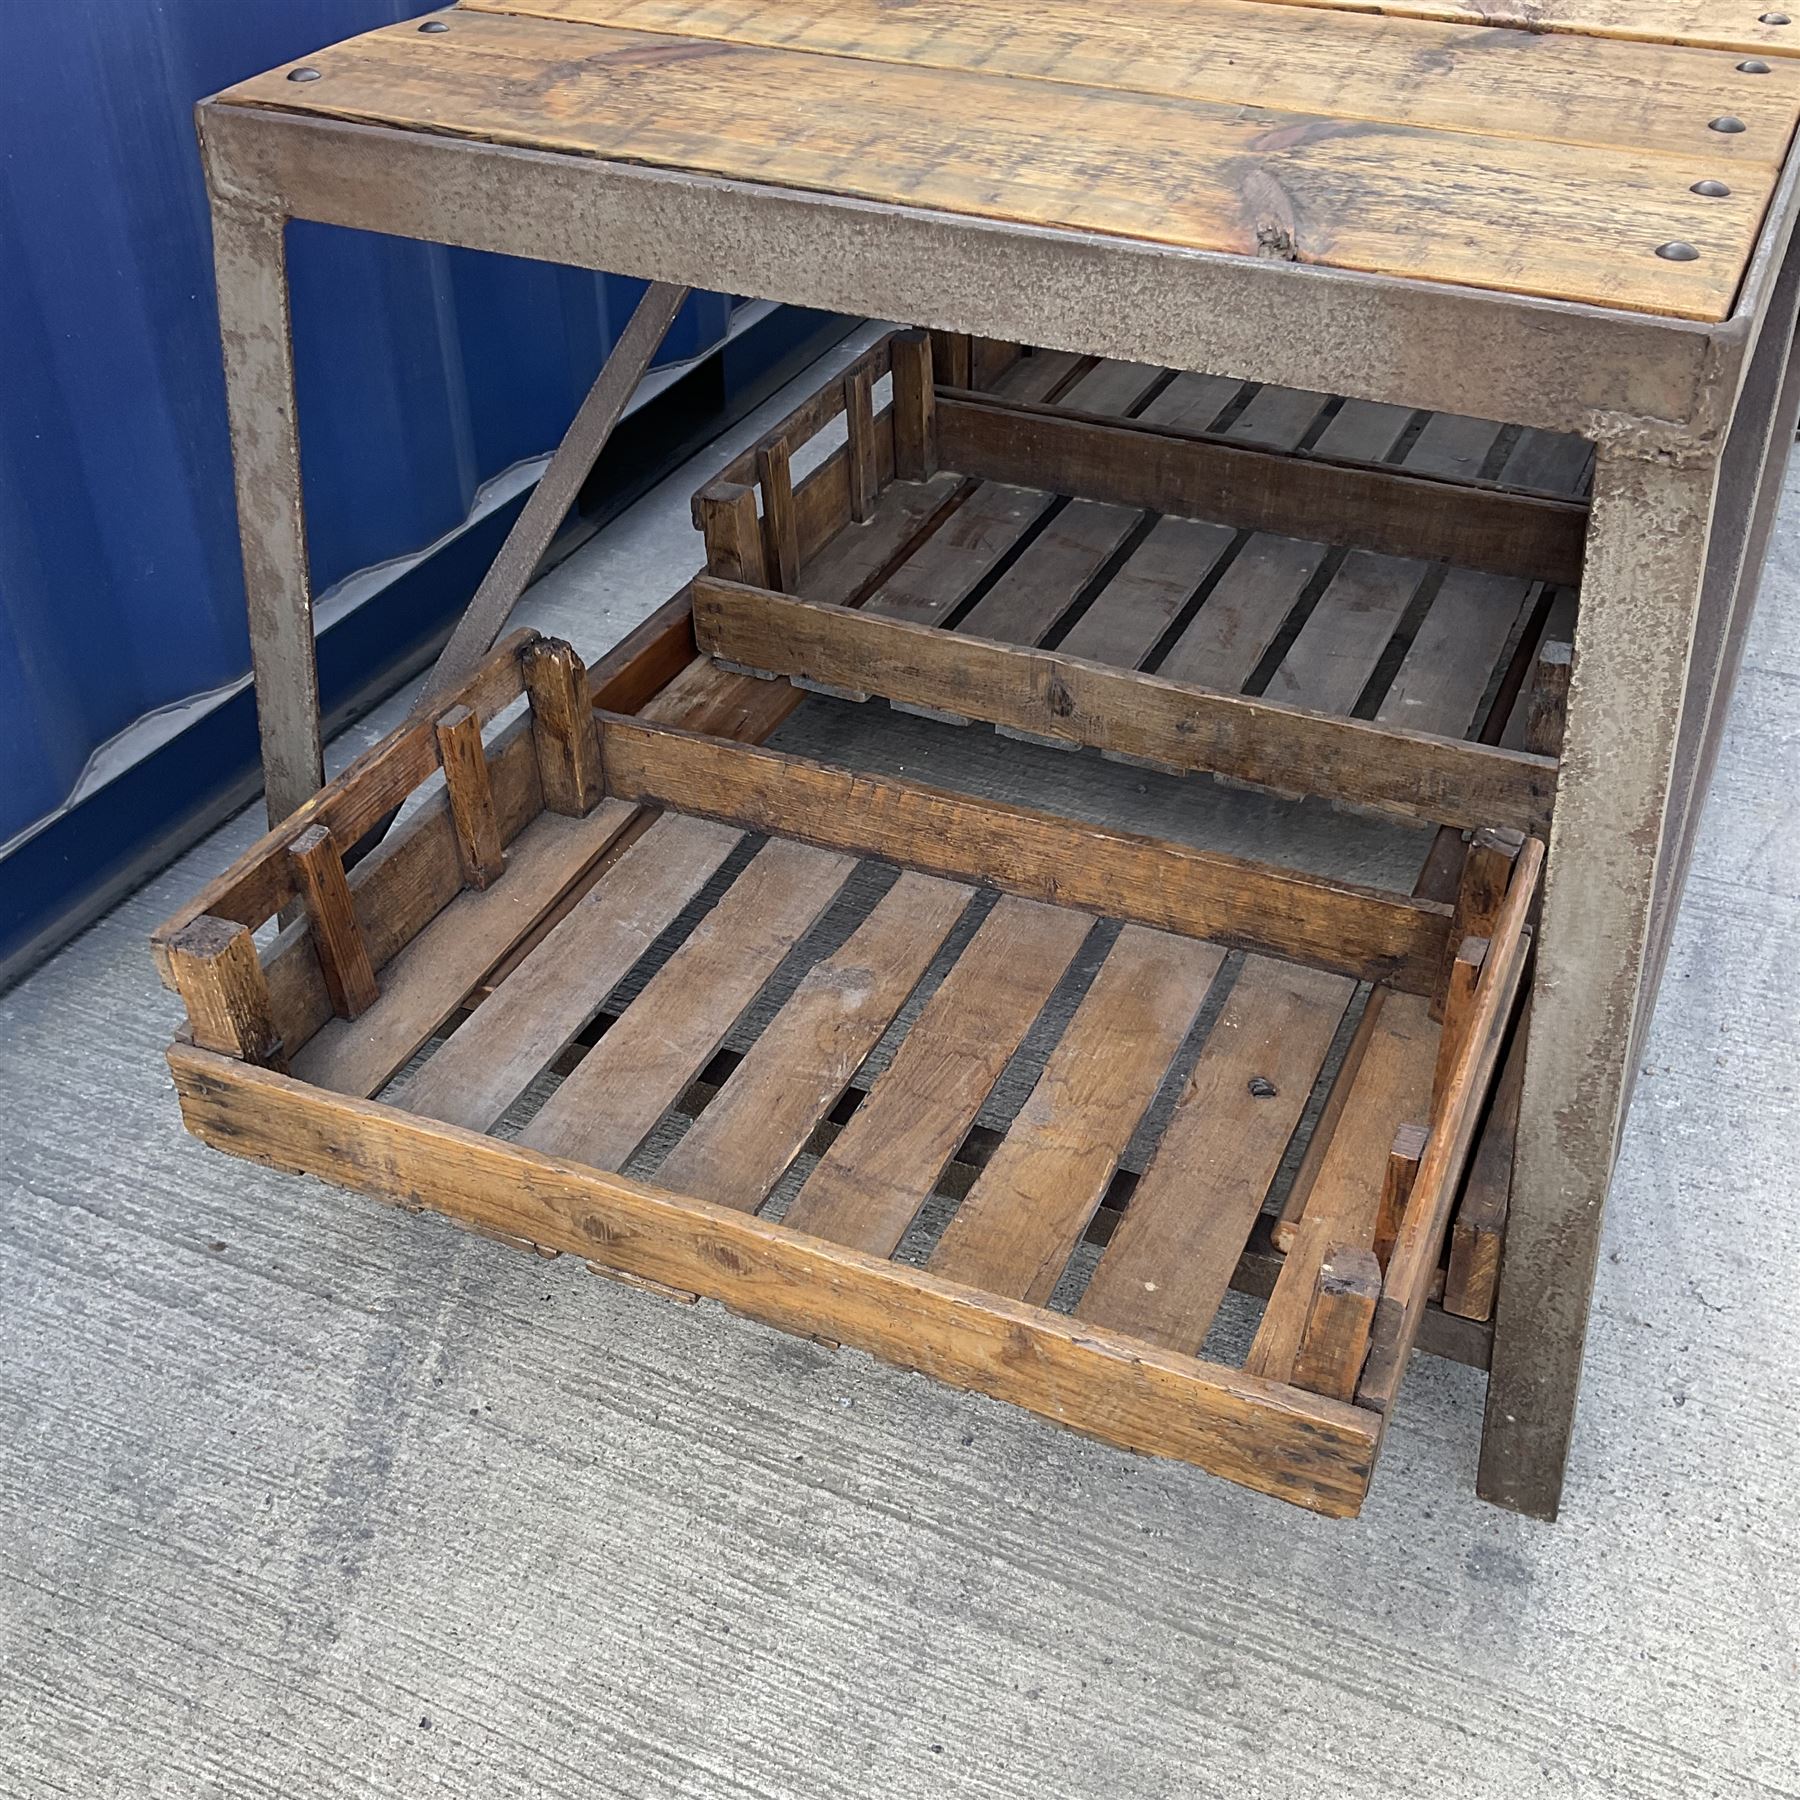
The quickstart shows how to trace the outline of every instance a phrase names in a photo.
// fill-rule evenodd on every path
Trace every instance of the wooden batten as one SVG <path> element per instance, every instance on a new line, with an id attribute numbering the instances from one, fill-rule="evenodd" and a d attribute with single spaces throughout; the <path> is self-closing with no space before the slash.
<path id="1" fill-rule="evenodd" d="M 1444 560 L 1485 572 L 1570 583 L 1580 580 L 1587 515 L 1585 504 L 1423 476 L 1372 465 L 1270 451 L 1135 420 L 1127 423 L 1046 406 L 945 393 L 935 407 L 935 430 L 942 466 L 984 479 L 1395 555 Z"/>
<path id="2" fill-rule="evenodd" d="M 1396 1397 L 1430 1293 L 1456 1195 L 1457 1179 L 1468 1157 L 1523 984 L 1530 948 L 1530 918 L 1545 858 L 1543 841 L 1529 837 L 1515 859 L 1513 876 L 1494 926 L 1472 1014 L 1448 1081 L 1433 1107 L 1431 1131 L 1386 1275 L 1357 1401 L 1386 1413 Z"/>
<path id="3" fill-rule="evenodd" d="M 873 400 L 873 382 L 869 368 L 861 363 L 845 375 L 844 384 L 850 518 L 853 523 L 864 523 L 873 515 L 880 488 L 880 467 L 876 439 Z"/>
<path id="4" fill-rule="evenodd" d="M 348 885 L 341 853 L 329 827 L 316 823 L 294 838 L 287 850 L 304 903 L 314 947 L 333 1009 L 340 1018 L 353 1019 L 373 1005 L 380 993 Z"/>
<path id="5" fill-rule="evenodd" d="M 1382 1285 L 1381 1270 L 1374 1252 L 1355 1245 L 1336 1245 L 1328 1249 L 1319 1266 L 1313 1298 L 1293 1367 L 1292 1384 L 1308 1391 L 1346 1402 L 1353 1398 L 1369 1347 L 1370 1332 Z"/>
<path id="6" fill-rule="evenodd" d="M 270 920 L 300 896 L 295 869 L 287 853 L 292 838 L 313 824 L 325 825 L 339 845 L 352 845 L 396 810 L 438 767 L 438 747 L 431 719 L 412 720 L 353 761 L 341 775 L 260 839 L 152 934 L 151 947 L 166 985 L 175 985 L 166 946 L 188 925 L 203 916 L 227 919 L 254 929 Z M 506 708 L 522 691 L 520 653 L 538 634 L 524 629 L 509 635 L 461 688 L 445 697 L 444 704 L 462 702 L 485 722 Z"/>
<path id="7" fill-rule="evenodd" d="M 926 332 L 916 331 L 895 334 L 891 341 L 895 469 L 898 480 L 923 481 L 936 474 L 940 465 L 938 409 L 933 376 L 931 339 Z"/>
<path id="8" fill-rule="evenodd" d="M 1366 1492 L 1380 1426 L 1367 1412 L 1129 1338 L 723 1208 L 676 1197 L 627 1179 L 375 1103 L 337 1095 L 179 1043 L 168 1055 L 188 1129 L 218 1148 L 447 1216 L 680 1290 L 705 1295 L 766 1323 L 863 1349 L 878 1358 L 1027 1408 L 1120 1447 L 1181 1458 L 1240 1483 L 1333 1516 L 1353 1515 Z"/>
<path id="9" fill-rule="evenodd" d="M 796 518 L 789 445 L 782 439 L 762 446 L 758 458 L 758 480 L 763 496 L 763 525 L 766 565 L 774 586 L 789 594 L 798 587 L 801 557 Z"/>
<path id="10" fill-rule="evenodd" d="M 720 578 L 765 586 L 769 576 L 769 561 L 753 488 L 722 480 L 711 483 L 697 495 L 694 504 L 695 520 L 705 539 L 708 572 Z"/>
<path id="11" fill-rule="evenodd" d="M 1548 640 L 1540 648 L 1533 673 L 1524 734 L 1525 747 L 1535 755 L 1560 756 L 1565 727 L 1574 648 L 1568 642 Z"/>
<path id="12" fill-rule="evenodd" d="M 1467 938 L 1490 938 L 1509 888 L 1523 839 L 1512 830 L 1484 828 L 1474 833 L 1464 854 L 1443 965 L 1433 992 L 1432 1017 L 1442 1021 L 1456 963 Z"/>
<path id="13" fill-rule="evenodd" d="M 930 712 L 982 719 L 1012 731 L 1129 756 L 1182 772 L 1209 772 L 1283 792 L 1312 792 L 1413 822 L 1473 825 L 1498 821 L 1542 832 L 1548 824 L 1555 765 L 1547 759 L 1349 719 L 1145 675 L 1096 662 L 790 598 L 701 576 L 693 586 L 696 642 L 733 665 L 891 700 Z"/>
<path id="14" fill-rule="evenodd" d="M 1445 1312 L 1478 1322 L 1491 1319 L 1496 1297 L 1510 1200 L 1530 1014 L 1529 1000 L 1521 1011 L 1465 1181 L 1452 1228 L 1442 1305 Z"/>
<path id="15" fill-rule="evenodd" d="M 1003 891 L 1281 956 L 1424 994 L 1441 962 L 1446 910 L 1437 905 L 1001 803 L 979 800 L 904 780 L 870 776 L 770 751 L 727 744 L 617 716 L 601 715 L 602 755 L 609 794 L 995 887 Z"/>
<path id="16" fill-rule="evenodd" d="M 1451 963 L 1442 1003 L 1442 1023 L 1432 1086 L 1434 1115 L 1446 1092 L 1474 1018 L 1481 974 L 1491 947 L 1486 937 L 1464 936 Z"/>
<path id="17" fill-rule="evenodd" d="M 972 342 L 968 333 L 934 330 L 930 334 L 935 385 L 966 390 L 972 386 Z"/>
<path id="18" fill-rule="evenodd" d="M 478 890 L 484 890 L 504 872 L 505 858 L 499 823 L 494 804 L 490 771 L 479 719 L 465 706 L 457 706 L 442 714 L 435 723 L 450 812 L 465 884 Z"/>
<path id="19" fill-rule="evenodd" d="M 264 1067 L 285 1069 L 282 1042 L 274 1022 L 269 992 L 251 930 L 236 922 L 204 916 L 179 929 L 168 941 L 168 958 L 175 988 L 186 1006 L 192 1040 L 197 1047 Z"/>
<path id="20" fill-rule="evenodd" d="M 1427 1127 L 1407 1123 L 1398 1128 L 1386 1164 L 1376 1222 L 1373 1248 L 1378 1265 L 1384 1272 L 1390 1262 L 1393 1248 L 1398 1238 L 1428 1139 Z"/>
<path id="21" fill-rule="evenodd" d="M 528 646 L 523 658 L 525 688 L 529 697 L 544 806 L 569 816 L 585 816 L 600 799 L 603 789 L 596 733 L 585 668 L 568 643 L 545 639 Z"/>

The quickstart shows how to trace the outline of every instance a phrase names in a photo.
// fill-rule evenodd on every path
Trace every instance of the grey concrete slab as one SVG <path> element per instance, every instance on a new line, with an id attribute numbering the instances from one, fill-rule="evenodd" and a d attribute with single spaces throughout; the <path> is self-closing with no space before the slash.
<path id="1" fill-rule="evenodd" d="M 159 1052 L 178 1019 L 143 950 L 150 926 L 255 833 L 239 818 L 0 1002 L 0 1795 L 40 1797 L 761 1796 L 1099 1797 L 1800 1795 L 1800 1443 L 1797 1168 L 1800 927 L 1800 495 L 1791 491 L 1613 1194 L 1565 1519 L 1545 1528 L 1472 1498 L 1483 1378 L 1423 1359 L 1413 1371 L 1363 1520 L 1332 1525 L 1183 1468 L 1122 1456 L 1000 1406 L 699 1307 L 683 1307 L 205 1150 L 182 1133 Z M 533 591 L 527 616 L 597 651 L 650 609 L 698 559 L 685 495 L 763 423 L 754 420 Z M 1032 778 L 1062 781 L 1071 804 L 1140 806 L 1211 841 L 1258 819 L 1190 798 L 1192 819 L 1146 775 L 1044 750 Z M 900 719 L 863 741 L 867 756 L 1001 787 L 989 741 Z M 1329 814 L 1319 828 L 1347 864 L 1373 871 L 1407 848 Z M 845 742 L 838 713 L 809 703 L 790 740 Z M 333 746 L 334 767 L 389 724 L 398 703 Z"/>

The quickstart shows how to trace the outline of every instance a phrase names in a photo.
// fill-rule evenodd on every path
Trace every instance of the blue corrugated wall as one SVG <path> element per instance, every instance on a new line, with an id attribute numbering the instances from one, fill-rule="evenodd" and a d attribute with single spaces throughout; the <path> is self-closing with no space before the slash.
<path id="1" fill-rule="evenodd" d="M 248 666 L 204 193 L 192 122 L 193 101 L 244 76 L 367 28 L 432 9 L 409 0 L 0 0 L 0 545 L 0 844 L 63 803 L 95 749 L 142 715 L 239 679 Z M 638 284 L 301 224 L 290 233 L 303 449 L 315 588 L 430 544 L 464 520 L 480 482 L 555 443 L 636 299 Z M 712 295 L 691 301 L 663 356 L 689 356 L 724 334 L 729 303 Z"/>

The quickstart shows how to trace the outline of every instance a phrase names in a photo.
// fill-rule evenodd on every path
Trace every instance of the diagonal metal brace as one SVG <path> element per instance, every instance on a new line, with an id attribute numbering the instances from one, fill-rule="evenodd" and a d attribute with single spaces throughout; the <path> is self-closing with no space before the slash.
<path id="1" fill-rule="evenodd" d="M 463 685 L 498 640 L 519 599 L 606 444 L 690 290 L 682 286 L 654 281 L 645 293 L 431 671 L 412 710 L 415 716 L 428 710 L 438 697 Z"/>

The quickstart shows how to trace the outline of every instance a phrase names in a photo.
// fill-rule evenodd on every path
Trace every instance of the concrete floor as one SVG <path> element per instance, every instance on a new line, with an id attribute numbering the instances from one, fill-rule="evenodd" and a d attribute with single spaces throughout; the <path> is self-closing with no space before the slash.
<path id="1" fill-rule="evenodd" d="M 678 1307 L 424 1220 L 207 1152 L 183 1133 L 159 1054 L 179 1016 L 144 951 L 150 927 L 255 835 L 246 814 L 0 1000 L 0 1794 L 11 1797 L 462 1796 L 1080 1797 L 1800 1795 L 1800 1359 L 1797 1054 L 1800 1050 L 1800 494 L 1791 490 L 1613 1194 L 1564 1521 L 1545 1528 L 1472 1498 L 1483 1378 L 1420 1359 L 1361 1522 L 1333 1525 L 1182 1468 L 1116 1454 L 998 1405 L 697 1307 Z M 685 496 L 793 397 L 786 396 L 533 590 L 526 616 L 596 652 L 662 598 L 697 557 Z M 393 705 L 333 746 L 339 765 L 397 716 Z"/>

